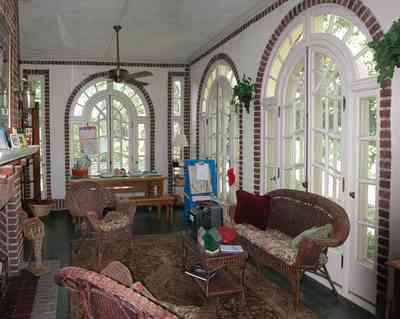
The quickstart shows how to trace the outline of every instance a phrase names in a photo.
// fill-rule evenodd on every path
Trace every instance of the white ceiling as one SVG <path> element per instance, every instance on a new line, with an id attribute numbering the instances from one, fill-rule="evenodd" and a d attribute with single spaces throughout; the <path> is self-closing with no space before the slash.
<path id="1" fill-rule="evenodd" d="M 115 59 L 115 44 L 112 26 L 120 23 L 123 27 L 121 33 L 121 61 L 157 62 L 186 62 L 191 55 L 214 38 L 229 26 L 239 21 L 270 1 L 266 0 L 22 0 L 20 4 L 21 40 L 21 59 L 92 60 L 106 61 Z"/>

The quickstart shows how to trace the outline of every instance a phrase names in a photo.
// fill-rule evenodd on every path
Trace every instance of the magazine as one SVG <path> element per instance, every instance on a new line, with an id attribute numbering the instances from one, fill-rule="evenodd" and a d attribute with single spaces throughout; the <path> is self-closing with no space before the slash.
<path id="1" fill-rule="evenodd" d="M 241 245 L 220 245 L 220 251 L 223 253 L 240 253 L 244 252 L 244 251 Z"/>

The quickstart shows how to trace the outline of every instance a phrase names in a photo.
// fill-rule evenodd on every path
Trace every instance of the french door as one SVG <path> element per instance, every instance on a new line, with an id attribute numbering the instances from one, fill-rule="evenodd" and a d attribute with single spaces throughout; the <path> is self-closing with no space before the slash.
<path id="1" fill-rule="evenodd" d="M 206 118 L 203 120 L 205 124 L 205 142 L 206 153 L 210 159 L 215 159 L 216 161 L 218 176 L 218 194 L 221 199 L 226 199 L 229 188 L 227 181 L 227 170 L 235 165 L 234 156 L 235 149 L 234 133 L 236 130 L 235 116 L 231 112 L 231 108 L 232 88 L 228 82 L 221 79 L 215 81 L 212 87 L 207 104 L 207 111 Z"/>
<path id="2" fill-rule="evenodd" d="M 328 250 L 328 270 L 335 283 L 345 295 L 353 295 L 370 304 L 375 304 L 375 252 L 377 172 L 378 147 L 377 142 L 377 92 L 370 92 L 360 95 L 345 89 L 350 87 L 344 76 L 344 68 L 327 51 L 318 48 L 306 47 L 301 50 L 302 54 L 293 54 L 293 64 L 287 66 L 285 79 L 281 79 L 281 83 L 277 97 L 266 99 L 265 106 L 264 152 L 265 164 L 264 170 L 265 192 L 279 187 L 308 191 L 319 194 L 332 200 L 345 208 L 351 222 L 351 233 L 346 246 Z M 351 106 L 347 103 L 351 98 Z"/>
<path id="3" fill-rule="evenodd" d="M 330 55 L 317 49 L 305 48 L 302 55 L 288 71 L 289 76 L 285 79 L 280 91 L 280 96 L 275 99 L 267 100 L 265 116 L 265 155 L 266 159 L 265 176 L 266 191 L 279 187 L 309 191 L 327 197 L 344 206 L 345 177 L 344 156 L 344 128 L 343 123 L 345 115 L 343 80 L 337 65 Z M 328 268 L 333 279 L 338 286 L 343 286 L 343 268 L 344 251 L 340 248 L 329 250 L 328 255 L 329 261 Z"/>

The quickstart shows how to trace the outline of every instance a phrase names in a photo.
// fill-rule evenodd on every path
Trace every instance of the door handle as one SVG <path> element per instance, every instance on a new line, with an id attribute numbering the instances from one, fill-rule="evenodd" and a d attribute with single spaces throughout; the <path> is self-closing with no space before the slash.
<path id="1" fill-rule="evenodd" d="M 355 199 L 355 192 L 350 192 L 349 195 L 351 198 Z"/>
<path id="2" fill-rule="evenodd" d="M 277 181 L 277 177 L 275 176 L 269 179 L 271 181 L 275 181 L 276 182 Z"/>

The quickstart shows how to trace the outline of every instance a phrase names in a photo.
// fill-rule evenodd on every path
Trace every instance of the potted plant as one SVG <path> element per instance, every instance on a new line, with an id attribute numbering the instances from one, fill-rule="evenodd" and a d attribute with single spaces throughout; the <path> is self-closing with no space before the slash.
<path id="1" fill-rule="evenodd" d="M 236 113 L 238 111 L 238 107 L 245 107 L 248 114 L 251 101 L 255 98 L 255 83 L 253 83 L 252 78 L 248 77 L 244 74 L 242 80 L 239 80 L 235 87 L 233 89 L 233 94 L 231 102 L 231 105 L 235 106 Z"/>
<path id="2" fill-rule="evenodd" d="M 75 177 L 88 177 L 88 172 L 91 162 L 87 154 L 82 153 L 82 157 L 77 160 L 76 161 L 73 168 L 72 169 L 72 176 Z"/>
<path id="3" fill-rule="evenodd" d="M 375 40 L 368 43 L 368 46 L 374 50 L 374 59 L 376 63 L 376 67 L 375 68 L 378 73 L 378 81 L 382 86 L 385 80 L 393 78 L 395 68 L 400 66 L 400 19 L 395 21 L 388 32 L 379 40 Z"/>

